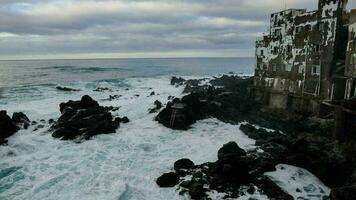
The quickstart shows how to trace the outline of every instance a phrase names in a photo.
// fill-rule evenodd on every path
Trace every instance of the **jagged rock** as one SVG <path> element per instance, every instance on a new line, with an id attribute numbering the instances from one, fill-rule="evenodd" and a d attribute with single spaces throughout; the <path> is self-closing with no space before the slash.
<path id="1" fill-rule="evenodd" d="M 184 158 L 182 159 L 181 159 L 175 162 L 174 164 L 174 168 L 176 171 L 183 170 L 187 170 L 193 168 L 195 165 L 191 160 Z"/>
<path id="2" fill-rule="evenodd" d="M 230 142 L 228 143 L 223 145 L 223 147 L 219 149 L 218 154 L 218 159 L 222 161 L 233 159 L 240 159 L 241 157 L 246 155 L 246 152 L 238 146 L 236 142 Z"/>
<path id="3" fill-rule="evenodd" d="M 124 118 L 116 117 L 115 120 L 117 123 L 129 123 L 130 121 L 128 117 L 122 117 Z"/>
<path id="4" fill-rule="evenodd" d="M 156 182 L 160 187 L 173 187 L 179 183 L 179 177 L 176 173 L 172 172 L 164 174 L 157 179 Z"/>
<path id="5" fill-rule="evenodd" d="M 163 105 L 160 101 L 156 100 L 154 103 L 155 107 L 150 109 L 149 108 L 149 113 L 154 113 L 160 110 L 163 106 Z"/>
<path id="6" fill-rule="evenodd" d="M 254 100 L 249 98 L 248 94 L 247 85 L 248 83 L 252 83 L 252 79 L 244 79 L 233 77 L 234 83 L 230 84 L 223 82 L 224 86 L 217 88 L 210 86 L 200 86 L 198 81 L 191 81 L 190 86 L 196 88 L 189 94 L 180 99 L 174 99 L 160 112 L 156 118 L 158 122 L 169 128 L 182 130 L 186 130 L 198 120 L 204 119 L 210 117 L 214 117 L 223 121 L 229 122 L 234 121 L 240 121 L 250 112 L 257 109 L 258 107 Z M 196 85 L 198 86 L 191 86 Z"/>
<path id="7" fill-rule="evenodd" d="M 85 94 L 80 101 L 70 101 L 66 103 L 61 103 L 60 105 L 61 117 L 57 121 L 51 128 L 53 132 L 52 136 L 64 140 L 69 140 L 77 138 L 89 139 L 91 137 L 95 135 L 101 134 L 114 133 L 119 126 L 119 122 L 114 120 L 110 112 L 109 113 L 110 108 L 99 106 L 99 104 L 89 96 Z"/>
<path id="8" fill-rule="evenodd" d="M 186 80 L 180 77 L 176 78 L 178 77 L 172 77 L 171 80 L 171 85 L 180 85 L 184 83 L 185 81 Z"/>
<path id="9" fill-rule="evenodd" d="M 206 196 L 206 189 L 204 189 L 203 185 L 199 183 L 196 183 L 192 184 L 189 188 L 189 195 L 190 195 L 192 199 L 201 199 Z"/>
<path id="10" fill-rule="evenodd" d="M 79 89 L 75 89 L 67 87 L 57 86 L 56 89 L 62 91 L 70 92 L 75 91 L 81 91 Z"/>
<path id="11" fill-rule="evenodd" d="M 16 125 L 21 126 L 25 129 L 27 129 L 30 125 L 30 121 L 29 119 L 24 113 L 20 112 L 15 112 L 14 114 L 13 112 L 12 120 Z"/>
<path id="12" fill-rule="evenodd" d="M 6 138 L 10 137 L 11 136 L 19 130 L 19 128 L 12 119 L 8 116 L 6 111 L 0 111 L 0 144 L 2 144 L 6 143 Z"/>

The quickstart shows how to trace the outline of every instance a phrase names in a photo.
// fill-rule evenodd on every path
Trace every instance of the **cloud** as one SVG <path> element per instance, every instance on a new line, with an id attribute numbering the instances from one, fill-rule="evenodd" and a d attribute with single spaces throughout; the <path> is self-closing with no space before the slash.
<path id="1" fill-rule="evenodd" d="M 141 55 L 154 52 L 190 52 L 194 57 L 194 52 L 209 52 L 209 56 L 215 53 L 220 55 L 227 51 L 227 56 L 253 56 L 255 38 L 267 29 L 270 13 L 283 9 L 285 5 L 279 0 L 132 0 L 29 0 L 25 1 L 15 0 L 0 0 L 0 53 L 1 57 L 12 56 L 19 56 L 69 54 L 96 54 L 135 53 Z M 318 0 L 288 0 L 288 7 L 316 9 Z"/>

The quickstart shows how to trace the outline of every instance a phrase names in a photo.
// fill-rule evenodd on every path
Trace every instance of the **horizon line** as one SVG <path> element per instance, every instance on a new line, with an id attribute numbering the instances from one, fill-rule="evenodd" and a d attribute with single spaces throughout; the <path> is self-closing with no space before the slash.
<path id="1" fill-rule="evenodd" d="M 38 58 L 30 59 L 32 58 L 26 59 L 1 59 L 0 57 L 0 61 L 42 61 L 61 60 L 111 60 L 138 59 L 179 59 L 190 58 L 188 59 L 195 58 L 210 58 L 214 59 L 223 58 L 254 58 L 254 56 L 209 56 L 179 56 L 175 57 L 115 57 L 99 58 L 101 57 L 95 58 Z"/>

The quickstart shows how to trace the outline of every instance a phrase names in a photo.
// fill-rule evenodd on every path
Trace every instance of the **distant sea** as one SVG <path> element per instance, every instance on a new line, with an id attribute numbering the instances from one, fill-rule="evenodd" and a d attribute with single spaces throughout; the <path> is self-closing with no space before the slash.
<path id="1" fill-rule="evenodd" d="M 199 121 L 188 131 L 169 130 L 154 120 L 156 115 L 147 112 L 157 99 L 166 105 L 169 96 L 182 97 L 183 86 L 178 87 L 170 85 L 170 76 L 182 76 L 186 78 L 210 77 L 230 73 L 245 75 L 253 75 L 255 62 L 253 58 L 177 58 L 172 59 L 114 59 L 92 60 L 49 60 L 27 61 L 0 61 L 0 110 L 7 110 L 10 116 L 14 112 L 23 112 L 32 120 L 39 122 L 44 128 L 37 127 L 38 125 L 30 126 L 28 130 L 21 130 L 9 138 L 8 146 L 0 146 L 0 200 L 98 200 L 182 200 L 188 198 L 178 195 L 175 188 L 165 189 L 157 187 L 155 179 L 163 173 L 171 171 L 175 161 L 181 158 L 189 158 L 197 164 L 217 160 L 217 151 L 225 142 L 236 141 L 244 150 L 256 149 L 255 142 L 239 130 L 239 125 L 226 124 L 213 118 Z M 53 138 L 49 130 L 49 124 L 43 122 L 52 119 L 60 117 L 59 104 L 70 100 L 78 100 L 86 93 L 98 101 L 100 105 L 121 107 L 112 114 L 116 116 L 126 116 L 132 121 L 121 126 L 114 134 L 100 135 L 79 144 L 69 141 L 63 141 Z M 303 169 L 285 166 L 274 173 L 269 174 L 279 185 L 298 199 L 320 199 L 328 190 L 320 181 Z M 268 199 L 265 195 L 257 193 L 253 195 L 248 194 L 238 199 Z M 56 90 L 56 86 L 69 87 L 80 91 L 71 92 Z M 222 199 L 223 195 L 215 192 L 212 199 Z M 109 101 L 112 94 L 120 98 Z M 98 92 L 97 88 L 106 88 Z M 154 91 L 156 95 L 149 95 Z"/>

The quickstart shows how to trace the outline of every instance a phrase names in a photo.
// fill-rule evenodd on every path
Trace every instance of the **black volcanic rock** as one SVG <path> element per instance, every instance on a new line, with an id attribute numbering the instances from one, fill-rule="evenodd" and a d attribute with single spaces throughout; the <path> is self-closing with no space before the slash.
<path id="1" fill-rule="evenodd" d="M 19 128 L 12 119 L 8 116 L 6 111 L 0 111 L 0 143 L 6 143 L 6 138 L 11 136 L 19 130 Z"/>
<path id="2" fill-rule="evenodd" d="M 176 171 L 183 170 L 187 170 L 193 168 L 195 165 L 192 161 L 186 158 L 182 158 L 184 159 L 181 159 L 175 162 L 174 164 L 174 168 Z"/>
<path id="3" fill-rule="evenodd" d="M 149 108 L 149 113 L 154 113 L 159 111 L 163 106 L 163 104 L 159 101 L 157 99 L 154 103 L 155 107 L 150 109 Z"/>
<path id="4" fill-rule="evenodd" d="M 225 198 L 236 198 L 241 196 L 240 186 L 245 186 L 251 188 L 247 191 L 253 194 L 255 191 L 254 186 L 256 186 L 262 190 L 262 192 L 272 199 L 276 199 L 289 200 L 294 198 L 287 194 L 272 181 L 263 175 L 263 173 L 250 173 L 250 170 L 256 167 L 253 162 L 249 162 L 248 154 L 234 142 L 230 142 L 222 146 L 218 152 L 218 159 L 216 162 L 208 163 L 204 163 L 200 165 L 196 165 L 188 159 L 180 159 L 174 163 L 174 167 L 177 173 L 169 173 L 162 175 L 159 179 L 165 178 L 162 180 L 170 179 L 175 181 L 169 186 L 174 186 L 179 184 L 180 194 L 188 193 L 192 199 L 208 199 L 206 193 L 209 190 L 215 190 L 222 193 L 226 193 Z M 184 180 L 179 183 L 175 182 L 178 180 Z M 274 171 L 275 169 L 270 170 Z"/>
<path id="5" fill-rule="evenodd" d="M 225 122 L 232 122 L 230 121 L 238 122 L 244 120 L 249 113 L 252 112 L 258 108 L 258 104 L 248 96 L 248 85 L 253 83 L 253 79 L 244 79 L 237 77 L 224 76 L 214 81 L 212 80 L 210 85 L 200 85 L 198 80 L 189 80 L 185 83 L 190 87 L 189 92 L 192 92 L 180 99 L 174 99 L 168 103 L 166 107 L 157 115 L 156 120 L 160 123 L 169 128 L 181 130 L 188 130 L 196 121 L 211 117 L 214 117 Z"/>
<path id="6" fill-rule="evenodd" d="M 30 126 L 31 121 L 29 119 L 24 113 L 20 112 L 14 112 L 12 116 L 12 120 L 16 125 L 21 126 L 26 129 Z"/>
<path id="7" fill-rule="evenodd" d="M 179 183 L 179 177 L 176 173 L 172 172 L 164 174 L 163 175 L 158 178 L 157 177 L 156 183 L 161 187 L 173 187 Z"/>
<path id="8" fill-rule="evenodd" d="M 186 80 L 180 77 L 172 77 L 171 80 L 171 85 L 180 85 L 184 83 L 185 81 Z"/>
<path id="9" fill-rule="evenodd" d="M 120 124 L 121 120 L 115 120 L 110 112 L 109 112 L 111 108 L 99 106 L 99 104 L 89 96 L 85 94 L 80 101 L 70 101 L 66 103 L 61 103 L 60 105 L 61 117 L 57 121 L 51 128 L 53 132 L 52 136 L 64 140 L 69 140 L 77 138 L 89 139 L 91 137 L 95 135 L 102 134 L 114 133 Z"/>

